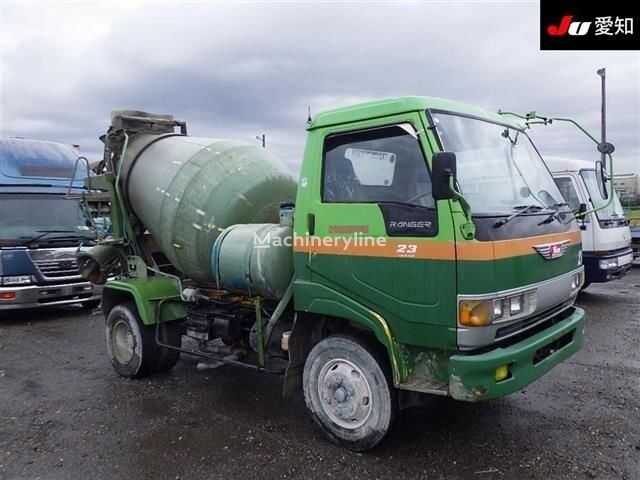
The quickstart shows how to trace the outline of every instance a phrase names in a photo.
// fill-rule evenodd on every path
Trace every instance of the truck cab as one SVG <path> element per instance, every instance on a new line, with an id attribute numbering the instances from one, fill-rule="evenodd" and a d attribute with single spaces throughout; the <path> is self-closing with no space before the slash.
<path id="1" fill-rule="evenodd" d="M 87 173 L 78 168 L 77 179 L 72 179 L 78 153 L 74 147 L 65 144 L 18 138 L 2 138 L 0 147 L 0 311 L 79 303 L 87 307 L 96 307 L 99 303 L 102 288 L 82 279 L 78 270 L 75 254 L 80 247 L 93 245 L 96 234 L 87 226 L 85 217 L 76 200 L 67 199 L 67 193 L 78 193 L 84 191 L 83 180 Z"/>
<path id="2" fill-rule="evenodd" d="M 583 253 L 583 261 L 585 268 L 585 289 L 590 283 L 611 281 L 622 277 L 628 273 L 633 264 L 633 252 L 631 246 L 631 233 L 630 228 L 615 190 L 609 185 L 608 194 L 613 197 L 607 207 L 589 213 L 580 221 L 582 233 Z M 552 172 L 554 179 L 570 208 L 577 213 L 581 204 L 585 204 L 588 210 L 597 209 L 608 204 L 608 199 L 603 197 L 596 178 L 596 171 L 592 162 L 575 159 L 548 156 L 543 159 Z"/>
<path id="3" fill-rule="evenodd" d="M 582 316 L 572 305 L 582 282 L 581 239 L 577 224 L 524 129 L 499 115 L 456 102 L 432 98 L 408 97 L 349 107 L 318 115 L 311 124 L 296 203 L 295 232 L 299 237 L 334 238 L 332 245 L 310 241 L 311 246 L 295 246 L 295 310 L 346 316 L 353 312 L 375 312 L 385 323 L 407 362 L 396 378 L 398 388 L 442 392 L 462 400 L 494 398 L 524 386 L 541 366 L 535 358 L 539 349 L 526 347 L 537 336 L 566 324 L 566 344 L 543 362 L 548 366 L 579 347 L 581 333 L 575 322 Z M 455 153 L 455 182 L 463 198 L 436 198 L 438 158 L 443 152 Z M 495 380 L 496 360 L 511 349 L 521 353 L 509 355 L 508 379 Z M 346 240 L 357 236 L 384 239 L 383 245 Z M 434 367 L 440 357 L 441 371 Z"/>

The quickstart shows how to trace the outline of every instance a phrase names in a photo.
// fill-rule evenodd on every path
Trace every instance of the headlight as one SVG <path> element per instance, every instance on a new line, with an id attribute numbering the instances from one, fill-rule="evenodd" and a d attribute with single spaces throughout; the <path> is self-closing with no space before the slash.
<path id="1" fill-rule="evenodd" d="M 498 319 L 502 317 L 503 311 L 503 303 L 502 299 L 498 299 L 493 301 L 493 317 L 494 319 Z"/>
<path id="2" fill-rule="evenodd" d="M 618 267 L 618 261 L 617 257 L 612 259 L 608 259 L 600 260 L 599 263 L 600 269 L 607 270 L 607 269 L 616 268 Z"/>
<path id="3" fill-rule="evenodd" d="M 523 304 L 523 298 L 522 294 L 517 296 L 512 297 L 509 299 L 510 307 L 510 314 L 512 315 L 516 315 L 522 312 Z"/>
<path id="4" fill-rule="evenodd" d="M 0 285 L 6 286 L 23 285 L 32 283 L 33 279 L 32 275 L 21 275 L 17 276 L 0 276 Z"/>
<path id="5" fill-rule="evenodd" d="M 536 310 L 537 304 L 537 291 L 535 289 L 525 292 L 493 299 L 479 300 L 461 300 L 459 304 L 458 315 L 459 324 L 465 326 L 486 326 L 493 322 L 502 322 L 511 320 L 531 314 Z"/>

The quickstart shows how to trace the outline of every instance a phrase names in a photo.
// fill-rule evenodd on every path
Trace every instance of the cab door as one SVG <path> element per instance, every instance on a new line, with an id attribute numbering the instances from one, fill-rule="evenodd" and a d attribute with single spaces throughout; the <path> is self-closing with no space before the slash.
<path id="1" fill-rule="evenodd" d="M 309 264 L 311 280 L 336 290 L 354 299 L 384 317 L 399 342 L 418 345 L 442 347 L 443 338 L 455 345 L 455 304 L 456 300 L 455 255 L 451 217 L 448 202 L 442 200 L 437 206 L 431 194 L 431 182 L 428 164 L 432 151 L 421 117 L 416 113 L 382 119 L 326 131 L 323 136 L 323 156 L 318 177 L 323 179 L 311 193 L 310 210 L 314 228 Z M 443 335 L 443 327 L 450 335 Z"/>
<path id="2" fill-rule="evenodd" d="M 574 212 L 578 211 L 581 202 L 589 205 L 588 195 L 580 189 L 578 183 L 575 182 L 581 179 L 570 173 L 564 174 L 554 174 L 554 180 L 560 191 L 565 201 Z M 593 214 L 589 214 L 584 220 L 584 224 L 580 221 L 585 227 L 581 234 L 583 246 L 583 250 L 590 251 L 594 251 L 594 231 L 595 227 L 591 221 Z"/>

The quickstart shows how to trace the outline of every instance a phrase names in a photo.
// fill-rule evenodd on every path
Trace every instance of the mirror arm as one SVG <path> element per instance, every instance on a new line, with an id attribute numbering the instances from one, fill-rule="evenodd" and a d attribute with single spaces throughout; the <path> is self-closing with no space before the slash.
<path id="1" fill-rule="evenodd" d="M 546 125 L 554 122 L 567 122 L 572 124 L 597 145 L 601 143 L 576 121 L 570 118 L 558 117 L 545 117 L 537 115 L 536 112 L 531 112 L 525 115 L 521 115 L 513 112 L 498 110 L 498 114 L 503 115 L 510 115 L 525 120 L 526 129 L 532 124 L 542 124 Z M 613 189 L 613 161 L 611 153 L 606 153 L 609 159 L 609 167 L 607 179 L 608 179 L 611 186 L 611 194 L 608 196 L 607 203 L 600 207 L 585 211 L 583 215 L 593 212 L 596 212 L 609 207 L 613 201 L 614 190 Z"/>
<path id="2" fill-rule="evenodd" d="M 465 218 L 465 222 L 460 225 L 461 233 L 466 240 L 472 240 L 475 236 L 475 225 L 473 222 L 471 208 L 469 204 L 461 193 L 456 189 L 453 175 L 449 175 L 449 185 L 453 195 L 452 200 L 460 202 Z"/>
<path id="3" fill-rule="evenodd" d="M 583 213 L 585 214 L 598 211 L 609 207 L 613 201 L 614 190 L 613 189 L 613 161 L 611 153 L 606 153 L 609 160 L 609 167 L 608 171 L 609 175 L 605 178 L 609 181 L 611 191 L 608 196 L 608 200 L 606 204 L 600 207 L 594 208 Z M 597 145 L 601 143 L 584 128 L 580 124 L 574 120 L 569 118 L 563 118 L 551 118 L 550 120 L 569 122 L 575 126 Z"/>
<path id="4" fill-rule="evenodd" d="M 596 138 L 592 136 L 589 132 L 573 119 L 560 117 L 553 117 L 548 119 L 552 121 L 565 122 L 567 122 L 572 124 L 575 126 L 590 139 L 597 145 L 599 142 Z"/>

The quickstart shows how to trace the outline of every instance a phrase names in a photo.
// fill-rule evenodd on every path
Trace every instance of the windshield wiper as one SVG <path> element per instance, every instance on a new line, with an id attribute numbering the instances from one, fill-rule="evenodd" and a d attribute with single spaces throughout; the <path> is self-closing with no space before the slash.
<path id="1" fill-rule="evenodd" d="M 501 135 L 505 138 L 507 138 L 511 143 L 513 147 L 517 144 L 519 133 L 516 129 L 516 133 L 514 138 L 512 139 L 510 135 L 510 129 L 506 128 L 502 133 Z"/>
<path id="2" fill-rule="evenodd" d="M 419 208 L 431 210 L 435 210 L 437 208 L 434 206 L 425 206 L 423 205 L 406 202 L 399 201 L 383 200 L 385 201 L 380 201 L 376 203 L 385 204 L 393 204 L 403 206 Z"/>
<path id="3" fill-rule="evenodd" d="M 23 245 L 27 245 L 36 241 L 48 235 L 55 233 L 74 233 L 74 231 L 70 230 L 36 230 L 36 232 L 41 234 L 28 238 L 22 242 Z"/>
<path id="4" fill-rule="evenodd" d="M 54 186 L 52 184 L 36 183 L 0 183 L 0 187 L 49 187 L 49 188 Z"/>
<path id="5" fill-rule="evenodd" d="M 541 226 L 545 224 L 550 223 L 554 220 L 557 220 L 563 223 L 559 218 L 558 215 L 560 211 L 560 209 L 564 206 L 569 206 L 568 203 L 564 202 L 560 202 L 549 206 L 549 207 L 554 209 L 554 211 L 546 218 L 539 223 L 538 222 L 537 226 Z"/>
<path id="6" fill-rule="evenodd" d="M 47 244 L 52 245 L 56 242 L 73 242 L 74 246 L 92 246 L 96 244 L 96 239 L 82 235 L 67 235 L 61 236 L 51 237 L 47 238 Z"/>
<path id="7" fill-rule="evenodd" d="M 85 235 L 75 234 L 71 234 L 69 235 L 60 235 L 53 237 L 49 237 L 45 240 L 50 241 L 71 240 L 77 239 L 90 240 L 94 240 L 94 238 Z"/>
<path id="8" fill-rule="evenodd" d="M 506 218 L 498 221 L 494 224 L 494 228 L 499 228 L 506 224 L 515 218 L 531 211 L 539 211 L 543 209 L 543 207 L 536 205 L 518 205 L 513 208 L 519 210 Z"/>

